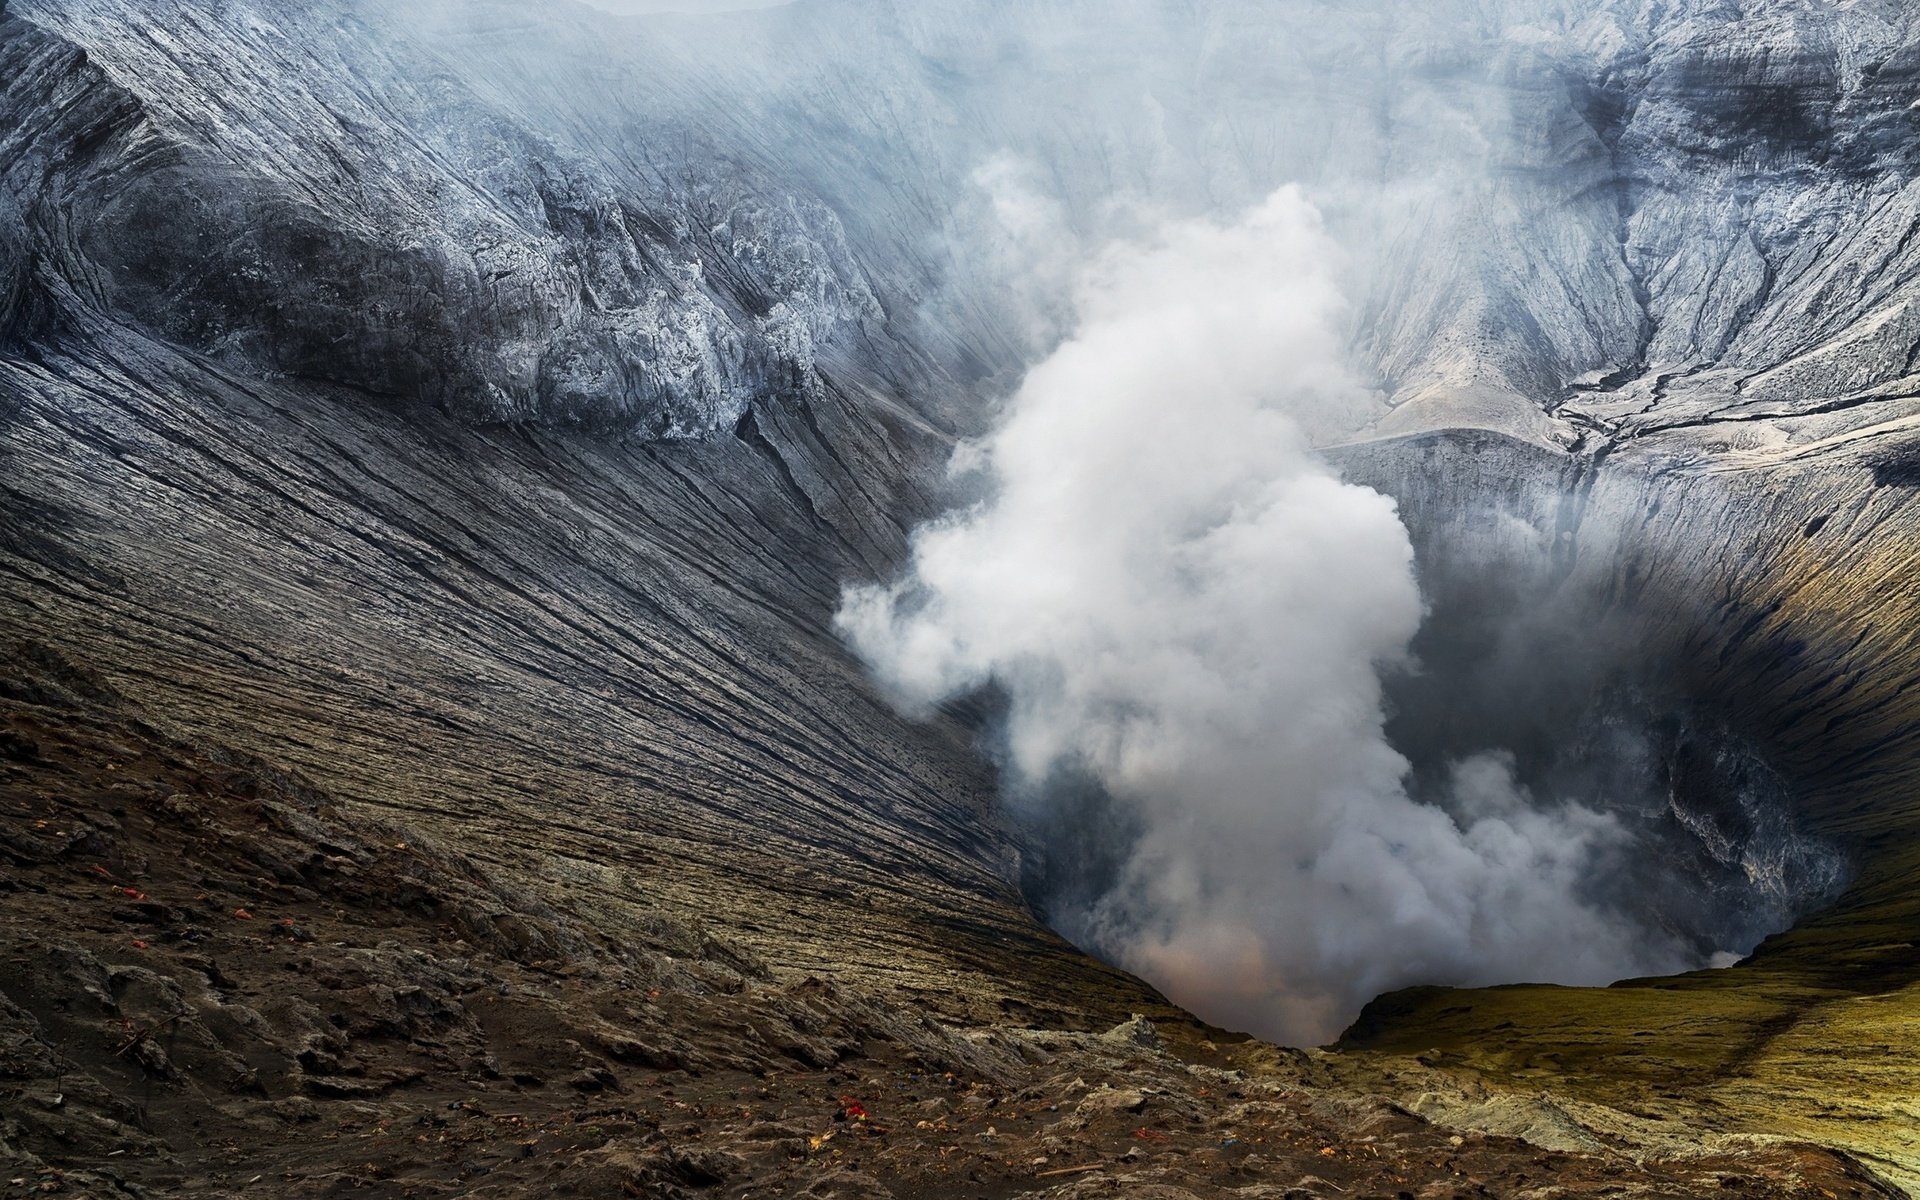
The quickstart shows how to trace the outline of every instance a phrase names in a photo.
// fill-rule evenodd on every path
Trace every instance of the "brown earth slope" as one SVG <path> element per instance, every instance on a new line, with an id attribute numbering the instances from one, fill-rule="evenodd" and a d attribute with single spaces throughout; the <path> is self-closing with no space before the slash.
<path id="1" fill-rule="evenodd" d="M 1093 1197 L 1892 1196 L 1846 1157 L 1798 1145 L 1725 1142 L 1666 1157 L 1615 1145 L 1558 1153 L 1512 1137 L 1452 1134 L 1382 1097 L 1332 1082 L 1322 1059 L 1249 1044 L 1216 1046 L 1191 1025 L 1159 1030 L 1141 1017 L 1102 1034 L 1020 1022 L 947 1025 L 907 997 L 777 969 L 687 919 L 617 913 L 582 898 L 555 902 L 415 831 L 355 814 L 298 776 L 218 746 L 168 737 L 103 682 L 39 646 L 12 645 L 0 688 L 0 1195 L 535 1196 Z"/>

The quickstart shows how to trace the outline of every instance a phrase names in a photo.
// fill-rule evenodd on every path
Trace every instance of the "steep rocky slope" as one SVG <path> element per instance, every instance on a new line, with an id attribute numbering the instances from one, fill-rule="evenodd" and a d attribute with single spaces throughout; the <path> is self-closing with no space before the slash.
<path id="1" fill-rule="evenodd" d="M 1843 844 L 1856 874 L 1848 894 L 1736 970 L 1602 992 L 1417 993 L 1375 1005 L 1351 1039 L 1567 1089 L 1696 1129 L 1784 1131 L 1865 1149 L 1911 1182 L 1916 1151 L 1891 1098 L 1912 1092 L 1905 1066 L 1833 1051 L 1900 1042 L 1913 992 L 1913 529 L 1920 38 L 1907 4 L 1533 2 L 1335 5 L 823 2 L 704 20 L 618 21 L 573 5 L 9 0 L 0 25 L 0 624 L 107 678 L 173 740 L 210 739 L 302 773 L 352 815 L 404 823 L 530 896 L 611 929 L 692 920 L 783 972 L 816 972 L 953 1020 L 1098 1031 L 1139 1010 L 1181 1025 L 1143 985 L 1077 955 L 1031 919 L 1018 884 L 1036 849 L 998 818 L 964 711 L 921 724 L 896 715 L 827 632 L 841 582 L 887 575 L 914 520 L 940 507 L 944 457 L 1051 328 L 1051 259 L 1136 227 L 1135 199 L 1174 214 L 1231 212 L 1288 179 L 1306 180 L 1350 246 L 1358 352 L 1381 388 L 1381 419 L 1340 452 L 1351 473 L 1399 496 L 1434 573 L 1502 570 L 1611 623 L 1779 762 L 1812 829 Z M 1429 1088 L 1422 1068 L 1363 1054 L 1329 1065 L 1321 1084 Z M 1043 217 L 1022 236 L 995 216 L 1007 180 Z"/>
<path id="2" fill-rule="evenodd" d="M 414 829 L 362 818 L 298 777 L 220 746 L 170 739 L 104 683 L 35 645 L 13 644 L 0 686 L 0 895 L 8 969 L 0 1010 L 0 1168 L 9 1194 L 249 1196 L 268 1186 L 281 1195 L 962 1197 L 984 1195 L 1304 1196 L 1336 1191 L 1449 1197 L 1659 1194 L 1891 1196 L 1895 1193 L 1843 1155 L 1727 1137 L 1687 1146 L 1656 1138 L 1547 1151 L 1513 1135 L 1450 1132 L 1383 1098 L 1340 1088 L 1312 1056 L 1198 1041 L 1187 1027 L 1171 1047 L 1144 1016 L 1099 1033 L 941 1024 L 898 991 L 789 975 L 685 918 L 642 916 L 579 895 L 550 902 Z M 1472 1090 L 1434 1074 L 1428 1088 L 1465 1100 Z"/>
<path id="3" fill-rule="evenodd" d="M 1386 5 L 1218 4 L 1199 17 L 1164 0 L 1002 7 L 842 0 L 699 20 L 623 21 L 568 4 L 533 19 L 517 4 L 125 6 L 112 0 L 11 0 L 8 104 L 27 115 L 9 134 L 8 189 L 49 271 L 142 328 L 229 361 L 490 416 L 682 435 L 728 426 L 756 398 L 797 386 L 817 363 L 863 362 L 924 411 L 953 410 L 956 376 L 1017 368 L 1032 332 L 1018 296 L 1065 246 L 1007 241 L 983 166 L 999 161 L 1043 201 L 1045 239 L 1095 240 L 1130 228 L 1129 204 L 1174 214 L 1231 212 L 1290 180 L 1305 181 L 1353 244 L 1364 353 L 1393 409 L 1385 433 L 1475 423 L 1557 443 L 1661 401 L 1667 423 L 1733 404 L 1820 405 L 1907 378 L 1917 334 L 1901 287 L 1914 273 L 1915 34 L 1903 5 L 1542 3 Z"/>
<path id="4" fill-rule="evenodd" d="M 1847 847 L 1854 875 L 1843 896 L 1765 943 L 1738 969 L 1623 984 L 1600 991 L 1516 988 L 1474 993 L 1425 988 L 1376 1001 L 1348 1034 L 1348 1044 L 1417 1053 L 1425 1063 L 1477 1066 L 1505 1079 L 1569 1088 L 1646 1116 L 1831 1136 L 1874 1153 L 1911 1187 L 1916 1147 L 1899 1098 L 1911 1084 L 1893 1049 L 1912 1025 L 1920 960 L 1913 951 L 1915 844 L 1910 815 L 1917 758 L 1911 709 L 1914 530 L 1910 489 L 1896 466 L 1909 454 L 1910 422 L 1897 402 L 1799 421 L 1719 423 L 1621 441 L 1569 511 L 1566 491 L 1546 485 L 1505 501 L 1537 539 L 1530 550 L 1510 544 L 1493 552 L 1533 562 L 1569 528 L 1576 533 L 1553 572 L 1555 594 L 1586 597 L 1575 611 L 1624 613 L 1640 652 L 1667 665 L 1670 684 L 1757 735 L 1790 778 L 1803 821 Z M 1534 460 L 1520 475 L 1551 473 L 1540 450 L 1492 438 L 1464 454 L 1459 439 L 1431 438 L 1413 458 L 1449 478 L 1479 477 L 1495 497 L 1520 460 Z M 1398 454 L 1386 470 L 1417 492 Z"/>

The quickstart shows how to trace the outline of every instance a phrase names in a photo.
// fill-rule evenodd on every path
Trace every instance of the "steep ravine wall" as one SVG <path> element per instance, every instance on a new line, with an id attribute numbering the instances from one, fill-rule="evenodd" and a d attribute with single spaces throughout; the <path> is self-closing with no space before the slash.
<path id="1" fill-rule="evenodd" d="M 1920 530 L 1912 503 L 1913 422 L 1900 405 L 1860 414 L 1846 431 L 1798 440 L 1738 423 L 1629 439 L 1583 461 L 1475 430 L 1352 448 L 1341 455 L 1351 473 L 1397 495 L 1436 575 L 1456 578 L 1480 573 L 1513 581 L 1507 593 L 1578 617 L 1556 631 L 1569 655 L 1598 636 L 1623 656 L 1659 664 L 1677 694 L 1712 709 L 1756 742 L 1789 779 L 1801 827 L 1830 840 L 1848 856 L 1849 882 L 1842 893 L 1729 969 L 1587 990 L 1520 987 L 1475 991 L 1416 989 L 1376 1000 L 1345 1037 L 1348 1048 L 1418 1054 L 1426 1064 L 1465 1067 L 1524 1088 L 1548 1086 L 1648 1117 L 1821 1137 L 1862 1150 L 1909 1187 L 1920 1181 L 1920 1145 L 1899 1113 L 1920 1080 L 1908 1057 L 1892 1051 L 1920 1013 L 1920 737 L 1920 588 Z M 1557 665 L 1550 650 L 1538 667 L 1551 680 Z"/>
<path id="2" fill-rule="evenodd" d="M 1564 602 L 1648 659 L 1667 662 L 1678 686 L 1714 702 L 1824 798 L 1804 804 L 1805 817 L 1820 829 L 1869 831 L 1877 820 L 1899 819 L 1876 809 L 1865 792 L 1902 778 L 1920 745 L 1920 733 L 1900 699 L 1920 684 L 1920 642 L 1912 619 L 1917 597 L 1908 582 L 1920 556 L 1911 503 L 1915 481 L 1902 467 L 1920 440 L 1909 420 L 1898 419 L 1811 444 L 1745 451 L 1706 446 L 1697 434 L 1657 434 L 1573 456 L 1480 430 L 1445 431 L 1335 450 L 1349 476 L 1394 495 L 1420 546 L 1423 572 L 1440 578 L 1504 579 L 1516 601 Z M 1563 629 L 1569 650 L 1598 629 L 1589 626 Z"/>
<path id="3" fill-rule="evenodd" d="M 966 392 L 889 331 L 830 211 L 727 160 L 660 174 L 625 158 L 573 154 L 477 92 L 485 79 L 361 5 L 276 10 L 31 1 L 0 10 L 0 206 L 20 219 L 0 233 L 0 621 L 5 640 L 46 643 L 178 726 L 307 773 L 333 794 L 439 832 L 614 923 L 683 912 L 799 971 L 846 972 L 962 1015 L 999 1015 L 1005 1005 L 1096 1025 L 1160 1003 L 1138 983 L 1077 954 L 1032 919 L 1017 890 L 1022 848 L 992 813 L 993 782 L 957 723 L 915 723 L 895 714 L 828 630 L 841 580 L 882 575 L 899 555 L 954 439 L 920 405 Z"/>
<path id="4" fill-rule="evenodd" d="M 401 417 L 359 395 L 239 378 L 101 322 L 80 321 L 0 362 L 0 621 L 6 640 L 41 642 L 103 675 L 182 735 L 215 739 L 307 774 L 335 796 L 421 828 L 529 880 L 557 901 L 613 924 L 679 914 L 752 946 L 780 968 L 861 978 L 956 1015 L 998 1014 L 1003 1000 L 1077 1021 L 1118 1019 L 1155 999 L 1136 983 L 1077 954 L 1031 919 L 1014 887 L 1020 852 L 991 813 L 992 784 L 961 729 L 896 716 L 827 631 L 838 578 L 861 554 L 808 500 L 808 489 L 882 487 L 872 479 L 818 482 L 804 463 L 832 462 L 807 422 L 871 462 L 914 456 L 912 431 L 861 449 L 866 424 L 824 404 L 805 419 L 767 412 L 755 432 L 718 443 L 618 446 L 564 433 L 474 429 L 431 413 Z"/>

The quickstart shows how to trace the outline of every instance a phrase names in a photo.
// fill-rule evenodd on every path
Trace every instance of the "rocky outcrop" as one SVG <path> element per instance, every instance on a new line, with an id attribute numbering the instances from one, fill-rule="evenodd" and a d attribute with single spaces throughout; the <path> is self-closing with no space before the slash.
<path id="1" fill-rule="evenodd" d="M 348 6 L 313 11 L 29 3 L 12 5 L 0 41 L 6 55 L 7 189 L 34 241 L 35 269 L 95 306 L 173 343 L 255 372 L 326 381 L 483 420 L 532 420 L 659 436 L 696 436 L 732 425 L 756 396 L 781 393 L 812 368 L 816 349 L 879 319 L 878 307 L 829 210 L 715 166 L 698 190 L 664 206 L 626 170 L 570 152 L 394 24 L 367 24 Z"/>
<path id="2" fill-rule="evenodd" d="M 1414 20 L 1388 5 L 1344 6 L 1336 22 L 1309 8 L 1233 3 L 1192 14 L 1158 0 L 1086 9 L 839 2 L 730 16 L 722 38 L 698 22 L 631 22 L 569 7 L 529 21 L 520 5 L 133 6 L 117 0 L 14 0 L 7 19 L 8 193 L 21 205 L 40 271 L 165 339 L 258 370 L 329 381 L 479 417 L 685 437 L 731 426 L 751 402 L 815 385 L 820 365 L 853 361 L 900 384 L 921 412 L 965 413 L 969 378 L 1015 369 L 1034 334 L 1019 296 L 1043 259 L 1127 230 L 1112 201 L 1148 201 L 1171 215 L 1231 212 L 1288 180 L 1306 180 L 1352 246 L 1364 352 L 1393 405 L 1388 434 L 1472 424 L 1558 445 L 1656 404 L 1670 421 L 1749 404 L 1821 404 L 1907 379 L 1920 332 L 1904 294 L 1916 271 L 1914 34 L 1897 6 L 1687 5 L 1657 12 L 1614 1 L 1432 5 Z M 979 176 L 996 159 L 1056 205 L 1039 242 L 1009 242 Z M 1053 80 L 1033 48 L 1065 42 L 1078 68 Z"/>

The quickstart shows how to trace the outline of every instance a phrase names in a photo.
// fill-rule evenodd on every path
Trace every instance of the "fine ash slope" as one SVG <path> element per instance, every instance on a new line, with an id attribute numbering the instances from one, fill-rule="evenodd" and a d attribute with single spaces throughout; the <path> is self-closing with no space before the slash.
<path id="1" fill-rule="evenodd" d="M 1591 1012 L 1557 994 L 1385 1001 L 1362 1027 L 1378 1044 L 1413 1050 L 1446 1032 L 1468 1065 L 1558 1081 L 1713 1127 L 1810 1130 L 1910 1162 L 1873 1114 L 1905 1077 L 1873 1080 L 1850 1124 L 1815 1121 L 1823 1087 L 1805 1065 L 1858 1031 L 1842 1001 L 1870 993 L 1894 1023 L 1914 979 L 1910 775 L 1912 470 L 1918 39 L 1906 5 L 1439 3 L 1410 18 L 1396 5 L 822 3 L 727 19 L 620 22 L 567 6 L 223 3 L 15 0 L 0 9 L 0 488 L 0 599 L 8 626 L 111 679 L 159 724 L 295 766 L 349 806 L 390 814 L 609 923 L 689 912 L 783 968 L 826 969 L 959 1018 L 1105 1023 L 1157 1001 L 1036 928 L 1014 888 L 1024 850 L 990 813 L 990 784 L 957 721 L 918 726 L 894 716 L 825 631 L 840 582 L 887 573 L 911 520 L 937 507 L 937 465 L 1031 348 L 1034 315 L 970 177 L 1003 151 L 1062 200 L 1058 237 L 1096 240 L 1120 227 L 1105 199 L 1148 195 L 1173 213 L 1228 212 L 1289 178 L 1309 181 L 1355 245 L 1360 345 L 1388 404 L 1352 469 L 1401 496 L 1425 544 L 1482 564 L 1538 548 L 1487 541 L 1478 502 L 1504 505 L 1552 549 L 1553 579 L 1620 608 L 1792 763 L 1816 829 L 1848 839 L 1861 881 L 1833 913 L 1770 946 L 1754 967 L 1658 989 L 1611 989 Z M 1619 1053 L 1626 1033 L 1667 1030 L 1647 1072 Z M 1389 1068 L 1362 1057 L 1350 1069 L 1374 1087 Z M 1671 1008 L 1706 1004 L 1712 1016 L 1686 1027 Z"/>
<path id="2" fill-rule="evenodd" d="M 717 909 L 775 956 L 893 973 L 937 1004 L 999 1003 L 982 980 L 1026 980 L 1011 991 L 1045 1001 L 1061 944 L 1033 926 L 1013 886 L 1019 853 L 986 813 L 990 789 L 962 731 L 903 722 L 876 697 L 826 631 L 840 578 L 882 569 L 923 500 L 913 482 L 949 439 L 860 372 L 778 361 L 768 344 L 714 367 L 696 347 L 619 345 L 604 351 L 648 374 L 652 407 L 628 414 L 623 401 L 580 418 L 592 430 L 468 423 L 438 411 L 434 386 L 459 389 L 466 417 L 538 409 L 550 373 L 582 362 L 567 323 L 606 298 L 590 233 L 571 239 L 560 204 L 500 252 L 527 272 L 489 274 L 469 256 L 471 223 L 422 242 L 420 208 L 451 192 L 461 221 L 489 220 L 497 201 L 393 121 L 358 135 L 344 110 L 332 127 L 354 142 L 327 189 L 283 160 L 256 155 L 274 118 L 321 103 L 299 89 L 246 128 L 205 116 L 175 73 L 146 79 L 43 28 L 84 16 L 104 47 L 143 48 L 212 90 L 246 64 L 191 60 L 233 47 L 145 9 L 8 13 L 0 48 L 15 110 L 6 159 L 26 245 L 8 260 L 5 471 L 9 624 L 106 670 L 168 718 L 307 771 L 342 798 L 394 810 L 574 887 L 640 904 Z M 708 312 L 721 302 L 696 286 L 663 297 L 646 259 L 661 228 L 623 210 L 612 227 L 649 302 Z M 1071 972 L 1109 1013 L 1153 1002 L 1132 983 L 1076 963 Z M 644 440 L 682 408 L 725 430 L 710 442 Z M 533 322 L 541 371 L 515 377 L 514 323 Z M 380 108 L 391 96 L 377 76 L 334 104 Z M 725 337 L 751 342 L 756 321 L 735 301 Z M 573 309 L 528 294 L 553 269 Z M 530 151 L 514 163 L 531 177 L 563 170 Z M 674 271 L 699 278 L 698 252 L 681 247 Z M 699 323 L 662 317 L 677 337 Z"/>

